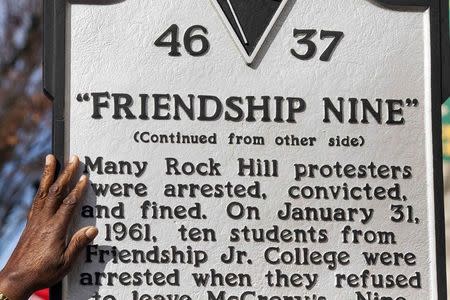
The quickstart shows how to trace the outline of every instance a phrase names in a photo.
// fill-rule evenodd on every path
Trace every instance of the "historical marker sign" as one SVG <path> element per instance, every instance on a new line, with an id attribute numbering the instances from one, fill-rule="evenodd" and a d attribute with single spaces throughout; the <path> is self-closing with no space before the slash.
<path id="1" fill-rule="evenodd" d="M 445 271 L 441 171 L 440 104 L 445 95 L 447 31 L 446 1 L 290 0 L 193 0 L 46 1 L 45 89 L 55 102 L 54 136 L 55 150 L 61 160 L 78 153 L 93 183 L 72 227 L 96 224 L 101 235 L 86 250 L 62 287 L 51 291 L 56 299 L 98 299 L 313 300 L 336 299 L 377 300 L 445 299 Z"/>

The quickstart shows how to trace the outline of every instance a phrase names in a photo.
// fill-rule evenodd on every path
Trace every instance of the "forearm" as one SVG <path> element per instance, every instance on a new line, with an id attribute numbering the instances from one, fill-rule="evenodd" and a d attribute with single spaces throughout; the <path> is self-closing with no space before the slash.
<path id="1" fill-rule="evenodd" d="M 9 300 L 27 300 L 31 296 L 32 292 L 26 287 L 27 283 L 17 274 L 12 273 L 14 272 L 9 272 L 3 269 L 0 273 L 0 292 L 7 296 Z"/>

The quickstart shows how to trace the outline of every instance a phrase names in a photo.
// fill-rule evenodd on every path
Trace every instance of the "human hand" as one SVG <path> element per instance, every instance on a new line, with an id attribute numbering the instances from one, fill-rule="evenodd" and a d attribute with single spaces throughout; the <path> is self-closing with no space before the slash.
<path id="1" fill-rule="evenodd" d="M 6 295 L 11 300 L 26 300 L 34 291 L 54 285 L 58 282 L 67 274 L 80 253 L 98 234 L 98 230 L 94 227 L 85 227 L 76 232 L 66 245 L 66 239 L 67 231 L 77 204 L 81 199 L 88 185 L 88 180 L 87 176 L 81 176 L 75 187 L 71 189 L 69 184 L 75 175 L 79 166 L 79 160 L 77 156 L 72 157 L 69 163 L 59 177 L 55 181 L 56 161 L 54 155 L 47 155 L 45 166 L 39 188 L 28 216 L 27 224 L 16 248 L 4 269 L 0 273 L 0 292 Z"/>

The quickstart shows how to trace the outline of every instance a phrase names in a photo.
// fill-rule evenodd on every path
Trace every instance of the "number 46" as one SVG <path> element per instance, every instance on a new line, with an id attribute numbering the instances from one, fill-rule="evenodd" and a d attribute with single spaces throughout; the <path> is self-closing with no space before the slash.
<path id="1" fill-rule="evenodd" d="M 313 29 L 294 29 L 293 34 L 295 38 L 302 37 L 296 42 L 300 45 L 305 45 L 307 48 L 305 53 L 301 54 L 294 49 L 291 49 L 291 54 L 295 57 L 301 60 L 307 60 L 312 58 L 316 54 L 317 48 L 316 44 L 311 40 L 313 36 L 317 34 L 317 30 Z M 319 59 L 322 61 L 329 61 L 334 51 L 345 34 L 342 32 L 336 31 L 332 31 L 320 30 L 320 39 L 333 38 L 332 42 L 322 54 Z"/>
<path id="2" fill-rule="evenodd" d="M 194 57 L 203 55 L 207 53 L 210 47 L 209 41 L 205 36 L 208 32 L 206 28 L 200 25 L 195 25 L 188 28 L 185 33 L 183 40 L 184 47 L 189 54 Z M 175 57 L 182 55 L 180 51 L 181 44 L 179 41 L 179 28 L 176 24 L 172 24 L 154 43 L 157 47 L 166 47 L 170 48 L 169 56 Z M 201 45 L 200 49 L 195 50 L 193 46 L 194 42 L 199 42 Z M 202 33 L 195 34 L 193 33 L 199 31 Z"/>

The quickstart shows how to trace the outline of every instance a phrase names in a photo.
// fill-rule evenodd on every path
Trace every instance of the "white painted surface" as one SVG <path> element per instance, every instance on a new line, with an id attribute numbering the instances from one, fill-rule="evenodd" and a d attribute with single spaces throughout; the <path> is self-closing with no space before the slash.
<path id="1" fill-rule="evenodd" d="M 253 290 L 262 295 L 297 295 L 318 294 L 330 299 L 356 299 L 355 290 L 373 291 L 392 296 L 403 296 L 407 299 L 436 299 L 433 205 L 431 134 L 428 33 L 428 12 L 402 12 L 387 10 L 364 0 L 309 0 L 296 2 L 257 69 L 248 68 L 214 8 L 208 1 L 168 1 L 127 0 L 111 6 L 75 5 L 70 6 L 70 84 L 68 94 L 68 152 L 82 156 L 104 156 L 106 160 L 140 160 L 149 162 L 149 170 L 140 178 L 91 174 L 92 182 L 143 182 L 149 186 L 150 196 L 146 198 L 95 198 L 90 190 L 87 202 L 108 205 L 122 201 L 126 204 L 127 224 L 140 223 L 139 208 L 144 200 L 173 205 L 200 202 L 209 219 L 200 222 L 156 220 L 150 221 L 160 247 L 189 245 L 208 251 L 211 260 L 200 269 L 185 265 L 128 265 L 108 263 L 104 268 L 107 272 L 164 271 L 181 269 L 181 287 L 79 286 L 79 273 L 103 269 L 96 265 L 79 265 L 68 278 L 66 299 L 89 299 L 97 289 L 101 295 L 113 294 L 117 299 L 131 299 L 131 290 L 152 294 L 187 293 L 194 299 L 207 299 L 206 292 L 225 290 L 234 296 L 246 290 Z M 341 244 L 339 232 L 346 224 L 338 223 L 329 224 L 276 221 L 276 212 L 288 199 L 286 191 L 293 184 L 365 184 L 368 180 L 360 179 L 345 180 L 337 178 L 294 181 L 292 163 L 332 164 L 336 162 L 360 164 L 412 165 L 413 179 L 398 181 L 421 221 L 420 225 L 396 225 L 389 221 L 389 202 L 336 200 L 332 201 L 291 200 L 300 206 L 367 207 L 376 209 L 374 220 L 368 225 L 350 224 L 353 228 L 395 231 L 399 244 L 390 246 Z M 77 93 L 104 91 L 130 94 L 137 98 L 140 93 L 205 94 L 225 98 L 238 95 L 301 97 L 307 102 L 307 110 L 296 124 L 217 122 L 112 120 L 109 111 L 102 120 L 91 120 L 92 105 L 75 101 Z M 261 255 L 270 244 L 236 243 L 236 247 L 246 249 L 255 264 L 241 266 L 220 264 L 220 254 L 231 244 L 228 240 L 229 230 L 234 227 L 268 228 L 276 223 L 285 228 L 323 228 L 329 231 L 330 242 L 323 244 L 280 243 L 281 248 L 307 247 L 313 250 L 345 250 L 351 254 L 351 265 L 330 272 L 325 266 L 269 266 Z M 322 124 L 322 97 L 341 97 L 418 99 L 420 107 L 405 109 L 405 126 L 333 124 Z M 260 207 L 263 221 L 232 221 L 224 215 L 228 198 L 166 199 L 162 193 L 164 185 L 170 183 L 249 183 L 259 179 L 268 197 L 267 201 L 244 199 L 242 203 Z M 152 43 L 174 22 L 183 30 L 198 23 L 208 28 L 211 49 L 207 55 L 199 58 L 191 57 L 182 50 L 183 57 L 169 57 L 165 48 L 157 48 Z M 343 31 L 346 35 L 329 62 L 320 62 L 317 57 L 308 61 L 297 60 L 288 52 L 297 42 L 292 37 L 293 28 Z M 339 289 L 334 287 L 336 273 L 360 273 L 366 268 L 375 273 L 392 274 L 422 272 L 422 289 Z M 137 129 L 162 134 L 180 131 L 187 134 L 206 134 L 217 132 L 220 145 L 190 146 L 134 143 L 131 136 Z M 180 176 L 176 178 L 164 174 L 164 157 L 171 157 L 198 162 L 210 157 L 223 164 L 223 177 Z M 312 148 L 265 146 L 226 146 L 226 138 L 230 132 L 248 135 L 262 135 L 270 145 L 276 136 L 290 134 L 318 137 L 318 144 Z M 249 272 L 255 285 L 251 288 L 195 288 L 190 272 L 209 271 L 210 267 L 222 272 Z M 264 281 L 264 273 L 279 267 L 287 273 L 319 273 L 318 284 L 310 291 L 300 288 L 268 288 Z M 414 267 L 368 267 L 363 264 L 361 251 L 413 251 L 418 257 L 418 265 Z M 278 159 L 280 163 L 280 178 L 237 178 L 237 161 L 239 157 L 247 158 Z M 214 228 L 218 234 L 219 243 L 179 243 L 177 228 L 181 225 Z M 326 140 L 337 135 L 365 136 L 367 145 L 361 148 L 329 148 Z M 150 249 L 154 244 L 143 242 L 105 242 L 104 220 L 95 220 L 101 234 L 94 243 L 122 248 Z M 394 180 L 371 180 L 370 184 L 390 186 Z M 76 218 L 76 226 L 92 224 L 93 220 Z M 329 42 L 316 39 L 319 49 L 323 49 Z"/>

